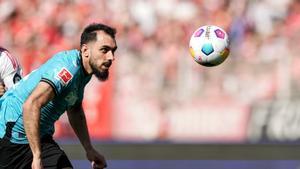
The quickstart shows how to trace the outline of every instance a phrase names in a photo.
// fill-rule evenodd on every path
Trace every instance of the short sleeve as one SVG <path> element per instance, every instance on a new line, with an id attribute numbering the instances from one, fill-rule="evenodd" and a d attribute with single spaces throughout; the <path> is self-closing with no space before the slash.
<path id="1" fill-rule="evenodd" d="M 72 64 L 68 64 L 68 61 L 63 61 L 65 60 L 59 61 L 60 60 L 55 61 L 55 60 L 50 63 L 45 65 L 45 70 L 41 77 L 41 81 L 45 82 L 52 86 L 52 87 L 54 90 L 56 95 L 60 94 L 67 86 L 72 80 L 77 70 Z"/>

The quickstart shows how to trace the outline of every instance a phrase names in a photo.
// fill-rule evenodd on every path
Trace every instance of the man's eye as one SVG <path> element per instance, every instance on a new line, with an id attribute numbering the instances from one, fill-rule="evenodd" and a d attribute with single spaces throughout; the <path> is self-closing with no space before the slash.
<path id="1" fill-rule="evenodd" d="M 100 50 L 104 53 L 107 53 L 109 50 L 105 48 L 103 48 Z"/>

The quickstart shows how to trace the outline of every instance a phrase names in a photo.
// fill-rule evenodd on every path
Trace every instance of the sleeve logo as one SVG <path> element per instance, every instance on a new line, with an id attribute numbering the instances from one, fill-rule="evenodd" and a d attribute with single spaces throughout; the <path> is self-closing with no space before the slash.
<path id="1" fill-rule="evenodd" d="M 73 76 L 66 68 L 62 68 L 62 69 L 58 74 L 59 79 L 63 82 L 64 86 L 65 85 L 71 80 Z"/>

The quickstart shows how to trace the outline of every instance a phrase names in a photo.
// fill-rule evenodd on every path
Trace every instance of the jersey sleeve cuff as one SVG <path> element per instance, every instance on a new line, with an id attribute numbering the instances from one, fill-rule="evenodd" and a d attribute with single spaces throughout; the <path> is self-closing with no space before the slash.
<path id="1" fill-rule="evenodd" d="M 49 84 L 53 89 L 55 93 L 55 95 L 58 95 L 58 92 L 56 88 L 54 83 L 50 80 L 45 78 L 43 78 L 42 77 L 41 82 L 45 82 Z"/>

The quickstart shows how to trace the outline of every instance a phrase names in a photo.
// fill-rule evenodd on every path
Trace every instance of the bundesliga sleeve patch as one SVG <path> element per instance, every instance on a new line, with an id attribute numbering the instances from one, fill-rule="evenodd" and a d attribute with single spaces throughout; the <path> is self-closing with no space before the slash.
<path id="1" fill-rule="evenodd" d="M 61 81 L 65 85 L 71 80 L 73 76 L 66 68 L 62 68 L 58 74 L 58 76 Z"/>

